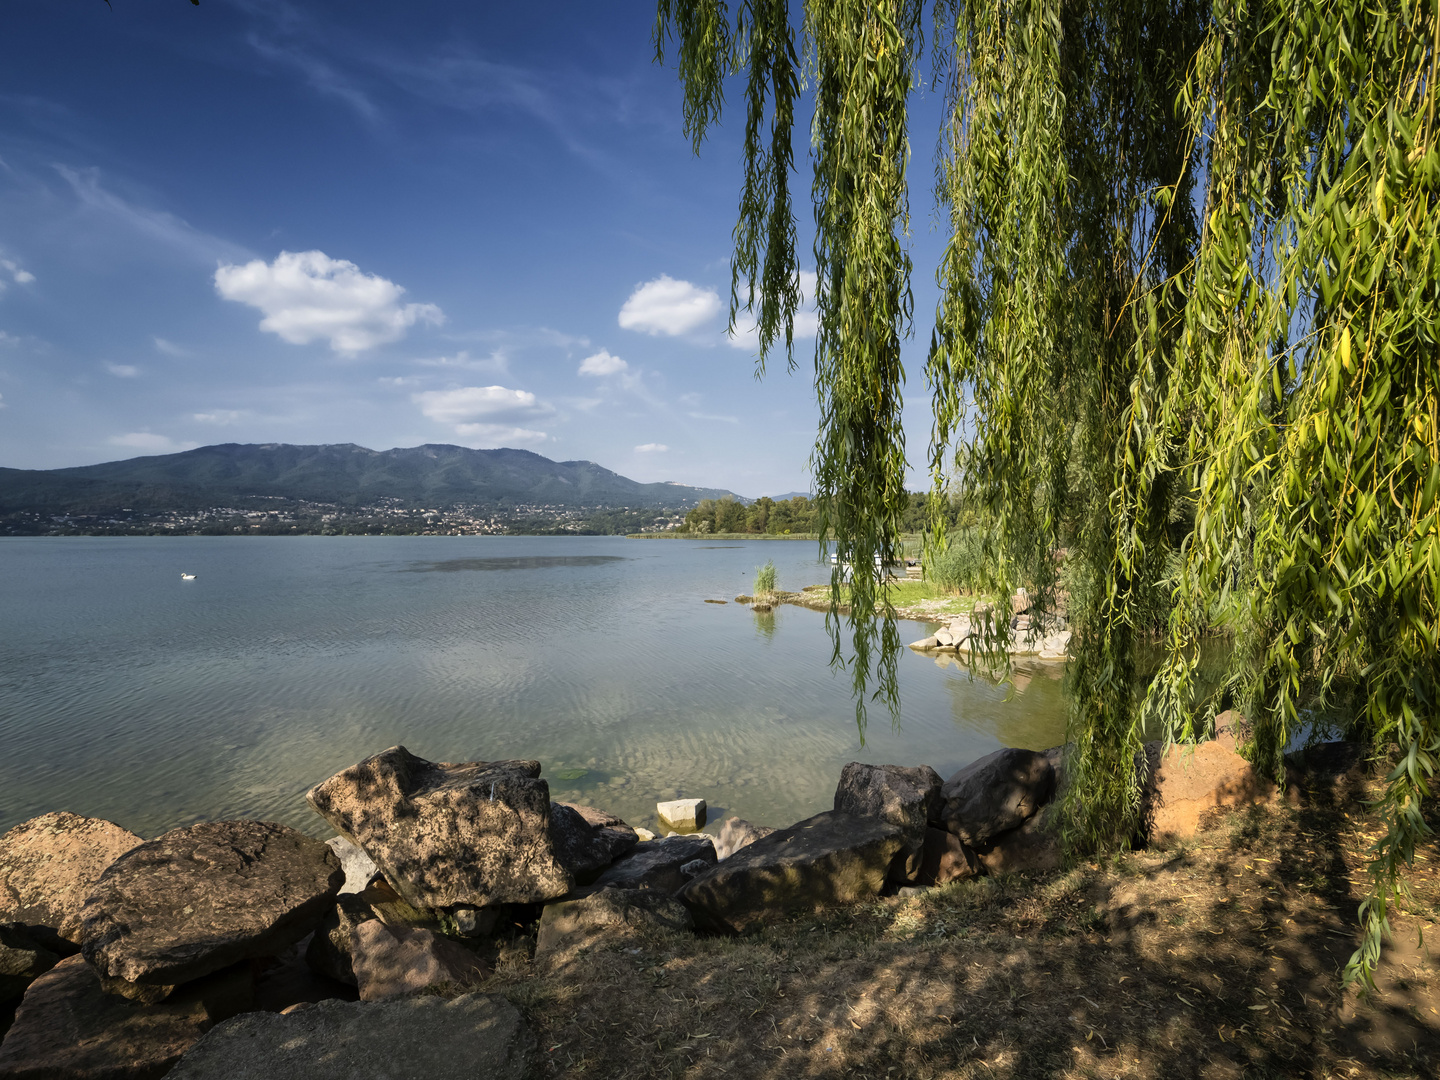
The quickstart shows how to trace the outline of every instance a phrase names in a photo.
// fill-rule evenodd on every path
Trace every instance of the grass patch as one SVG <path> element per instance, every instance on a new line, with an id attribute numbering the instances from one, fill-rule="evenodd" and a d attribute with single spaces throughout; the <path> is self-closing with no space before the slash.
<path id="1" fill-rule="evenodd" d="M 772 603 L 776 589 L 776 569 L 772 561 L 767 561 L 767 563 L 757 569 L 754 585 L 755 602 Z"/>

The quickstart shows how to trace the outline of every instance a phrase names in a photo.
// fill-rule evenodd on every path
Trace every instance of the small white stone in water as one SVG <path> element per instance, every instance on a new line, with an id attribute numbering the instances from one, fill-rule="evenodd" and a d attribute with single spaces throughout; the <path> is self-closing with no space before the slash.
<path id="1" fill-rule="evenodd" d="M 689 833 L 697 831 L 705 824 L 707 807 L 704 799 L 676 799 L 657 803 L 657 813 L 662 827 L 669 827 L 681 832 Z"/>

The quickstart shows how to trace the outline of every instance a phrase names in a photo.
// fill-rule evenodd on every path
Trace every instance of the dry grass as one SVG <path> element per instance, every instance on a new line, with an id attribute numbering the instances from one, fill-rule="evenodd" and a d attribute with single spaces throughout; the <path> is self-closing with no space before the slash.
<path id="1" fill-rule="evenodd" d="M 547 1075 L 608 1078 L 817 1077 L 931 1078 L 1420 1077 L 1440 1070 L 1440 975 L 1429 946 L 1440 903 L 1434 848 L 1417 865 L 1414 902 L 1401 920 L 1373 1001 L 1341 989 L 1340 972 L 1354 947 L 1365 850 L 1379 826 L 1355 803 L 1321 801 L 1300 809 L 1259 809 L 1229 817 L 1191 843 L 1163 851 L 1144 851 L 1047 875 L 971 881 L 789 921 L 745 940 L 665 935 L 627 939 L 541 972 L 521 951 L 512 954 L 486 989 L 506 994 L 528 1015 L 541 1040 Z M 1427 927 L 1426 950 L 1415 947 L 1415 930 Z"/>

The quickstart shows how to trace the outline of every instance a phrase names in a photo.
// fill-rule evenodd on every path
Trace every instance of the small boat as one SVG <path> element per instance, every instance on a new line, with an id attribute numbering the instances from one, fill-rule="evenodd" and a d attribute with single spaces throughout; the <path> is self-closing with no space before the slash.
<path id="1" fill-rule="evenodd" d="M 193 580 L 197 577 L 194 573 L 181 572 L 181 576 L 182 580 Z"/>

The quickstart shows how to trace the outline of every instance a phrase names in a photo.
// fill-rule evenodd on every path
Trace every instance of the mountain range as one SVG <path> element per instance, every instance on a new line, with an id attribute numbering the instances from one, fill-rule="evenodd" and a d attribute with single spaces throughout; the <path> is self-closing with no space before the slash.
<path id="1" fill-rule="evenodd" d="M 690 507 L 705 498 L 721 498 L 731 492 L 669 483 L 639 483 L 587 460 L 556 462 L 529 451 L 509 448 L 482 450 L 441 444 L 377 451 L 352 444 L 310 445 L 229 443 L 202 447 L 178 453 L 52 470 L 0 469 L 0 514 L 35 511 L 87 514 L 123 508 L 144 511 L 189 511 L 224 505 L 251 505 L 254 499 L 303 501 L 355 507 L 385 503 L 409 508 L 550 506 L 567 508 Z"/>

